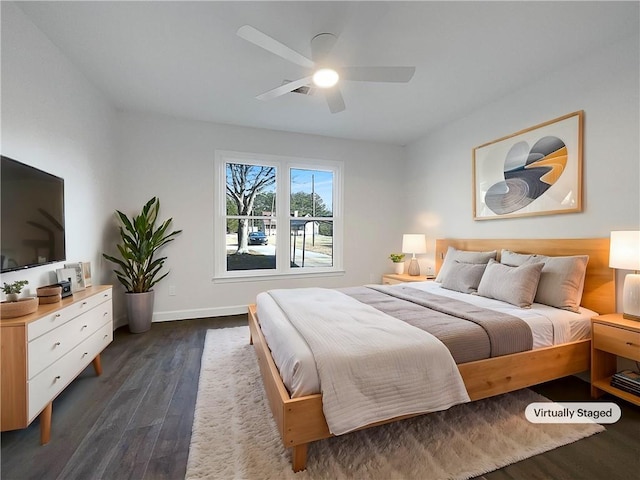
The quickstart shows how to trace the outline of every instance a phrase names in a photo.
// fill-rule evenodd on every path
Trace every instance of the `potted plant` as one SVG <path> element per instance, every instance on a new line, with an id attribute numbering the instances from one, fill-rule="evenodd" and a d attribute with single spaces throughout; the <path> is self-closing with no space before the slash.
<path id="1" fill-rule="evenodd" d="M 4 281 L 4 285 L 1 290 L 6 294 L 6 300 L 9 302 L 17 302 L 19 299 L 19 295 L 21 292 L 23 287 L 29 283 L 27 280 L 20 280 L 9 284 Z"/>
<path id="2" fill-rule="evenodd" d="M 391 259 L 394 264 L 395 272 L 396 274 L 400 274 L 404 273 L 404 260 L 405 254 L 401 253 L 391 253 L 389 257 L 389 259 Z"/>
<path id="3" fill-rule="evenodd" d="M 151 288 L 168 275 L 168 271 L 161 274 L 161 270 L 167 257 L 156 257 L 159 249 L 173 240 L 176 235 L 181 234 L 181 230 L 168 232 L 172 222 L 171 218 L 156 226 L 160 203 L 158 198 L 154 197 L 144 205 L 140 214 L 131 219 L 117 209 L 116 213 L 120 222 L 120 231 L 121 242 L 117 246 L 121 258 L 116 257 L 103 253 L 105 259 L 116 264 L 119 268 L 114 270 L 119 281 L 126 289 L 125 299 L 129 324 L 129 330 L 133 333 L 141 333 L 150 329 L 153 311 L 154 292 Z"/>
<path id="4" fill-rule="evenodd" d="M 1 290 L 6 294 L 6 301 L 0 302 L 0 318 L 7 319 L 18 317 L 30 314 L 37 310 L 39 302 L 37 297 L 18 298 L 22 288 L 30 282 L 24 280 L 20 280 L 9 284 L 5 282 Z"/>

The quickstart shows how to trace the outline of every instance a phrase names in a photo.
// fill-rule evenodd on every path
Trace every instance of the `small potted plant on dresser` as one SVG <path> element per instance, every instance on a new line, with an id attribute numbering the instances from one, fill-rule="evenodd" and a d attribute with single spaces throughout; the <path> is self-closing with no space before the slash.
<path id="1" fill-rule="evenodd" d="M 402 253 L 391 253 L 389 257 L 389 259 L 391 259 L 394 264 L 394 273 L 397 274 L 403 274 L 404 272 L 404 259 L 405 255 Z"/>
<path id="2" fill-rule="evenodd" d="M 0 304 L 0 317 L 5 319 L 18 317 L 30 314 L 36 311 L 39 303 L 37 297 L 29 297 L 21 299 L 19 297 L 23 287 L 29 283 L 27 280 L 20 280 L 9 284 L 9 283 L 4 282 L 2 289 L 6 296 L 6 300 Z"/>
<path id="3" fill-rule="evenodd" d="M 150 329 L 153 315 L 154 292 L 152 288 L 170 272 L 160 273 L 167 257 L 156 257 L 158 250 L 169 242 L 173 241 L 175 236 L 181 233 L 181 230 L 168 232 L 172 222 L 171 218 L 156 227 L 156 222 L 160 206 L 159 198 L 154 197 L 144 205 L 140 214 L 130 219 L 120 211 L 116 210 L 120 224 L 121 243 L 116 245 L 121 258 L 116 257 L 103 253 L 104 258 L 116 264 L 120 268 L 114 270 L 118 279 L 126 289 L 125 300 L 129 325 L 129 330 L 133 333 L 141 333 Z"/>

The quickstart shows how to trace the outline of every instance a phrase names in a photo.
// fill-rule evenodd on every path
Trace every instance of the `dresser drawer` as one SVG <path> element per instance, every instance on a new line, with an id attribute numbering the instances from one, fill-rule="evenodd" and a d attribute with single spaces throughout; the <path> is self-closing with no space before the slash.
<path id="1" fill-rule="evenodd" d="M 602 350 L 608 352 L 627 358 L 640 361 L 640 332 L 635 332 L 621 328 L 594 323 L 593 328 L 593 335 L 592 340 L 594 349 Z"/>
<path id="2" fill-rule="evenodd" d="M 48 404 L 96 357 L 113 339 L 112 322 L 108 320 L 99 330 L 95 332 L 82 343 L 63 356 L 28 382 L 28 419 L 30 423 L 42 410 Z"/>
<path id="3" fill-rule="evenodd" d="M 38 321 L 32 322 L 28 325 L 28 340 L 30 341 L 64 324 L 70 320 L 82 314 L 100 304 L 107 301 L 111 302 L 112 294 L 112 288 L 105 291 L 87 298 L 81 301 L 76 302 L 66 307 L 48 314 L 39 319 Z"/>
<path id="4" fill-rule="evenodd" d="M 32 378 L 71 350 L 90 336 L 107 322 L 112 322 L 112 301 L 102 303 L 80 316 L 76 317 L 30 342 L 28 346 L 29 351 L 28 364 L 28 378 Z"/>

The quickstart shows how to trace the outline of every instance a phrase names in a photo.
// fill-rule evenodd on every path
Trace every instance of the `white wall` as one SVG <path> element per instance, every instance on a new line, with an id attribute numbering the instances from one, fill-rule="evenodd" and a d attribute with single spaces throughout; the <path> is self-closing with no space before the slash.
<path id="1" fill-rule="evenodd" d="M 129 214 L 136 214 L 150 197 L 159 196 L 161 203 L 161 219 L 173 218 L 175 228 L 184 232 L 161 252 L 169 257 L 166 265 L 172 272 L 156 288 L 154 320 L 201 317 L 246 311 L 246 305 L 255 301 L 256 294 L 265 289 L 300 286 L 338 287 L 379 281 L 382 274 L 393 269 L 387 255 L 401 248 L 400 203 L 399 194 L 404 180 L 397 173 L 403 162 L 403 149 L 386 145 L 185 120 L 165 116 L 130 113 L 118 113 L 119 175 L 117 195 L 111 205 Z M 344 275 L 320 278 L 293 278 L 235 283 L 213 283 L 213 250 L 222 246 L 214 244 L 213 218 L 214 208 L 214 153 L 216 149 L 331 160 L 344 162 L 344 218 L 345 224 Z M 169 285 L 176 286 L 176 296 L 168 296 Z"/>
<path id="2" fill-rule="evenodd" d="M 112 215 L 114 174 L 111 164 L 114 154 L 114 134 L 113 125 L 115 112 L 99 91 L 95 89 L 13 3 L 1 2 L 1 61 L 2 71 L 1 98 L 2 154 L 64 178 L 67 261 L 92 261 L 94 282 L 100 282 L 104 273 L 100 269 L 100 253 L 103 248 L 103 234 L 105 225 Z M 35 294 L 35 288 L 55 282 L 55 269 L 62 267 L 63 263 L 3 274 L 1 281 L 10 282 L 26 278 L 30 283 L 24 291 L 28 294 Z"/>
<path id="3" fill-rule="evenodd" d="M 66 188 L 67 254 L 70 261 L 91 260 L 97 281 L 113 281 L 109 265 L 101 259 L 100 252 L 112 249 L 117 237 L 113 209 L 134 213 L 153 195 L 161 197 L 163 218 L 171 216 L 184 234 L 166 248 L 171 275 L 158 285 L 155 318 L 159 320 L 213 315 L 237 311 L 267 288 L 316 285 L 332 287 L 377 281 L 381 274 L 392 269 L 387 254 L 400 249 L 402 232 L 425 232 L 431 237 L 568 237 L 607 236 L 611 229 L 637 228 L 640 221 L 639 173 L 639 54 L 637 37 L 601 49 L 561 70 L 429 134 L 404 149 L 384 145 L 183 120 L 157 115 L 115 112 L 107 101 L 13 4 L 2 1 L 2 153 L 65 178 Z M 221 284 L 213 282 L 213 157 L 216 149 L 338 160 L 345 162 L 345 275 L 318 279 L 294 279 Z M 585 110 L 584 189 L 584 213 L 474 222 L 471 211 L 471 150 L 475 146 L 576 110 Z M 33 287 L 52 282 L 56 265 L 3 275 L 3 282 L 27 278 Z M 177 296 L 168 297 L 168 285 L 177 286 Z M 121 312 L 121 304 L 116 296 L 116 312 Z M 427 254 L 422 268 L 432 261 Z"/>
<path id="4" fill-rule="evenodd" d="M 443 237 L 482 238 L 505 238 L 607 237 L 612 229 L 640 229 L 640 150 L 639 145 L 640 117 L 639 38 L 635 36 L 622 42 L 607 46 L 520 90 L 435 131 L 407 147 L 406 177 L 408 192 L 402 209 L 405 213 L 405 228 L 425 232 L 431 240 Z M 583 212 L 579 213 L 482 221 L 474 221 L 472 213 L 472 149 L 485 143 L 578 110 L 584 110 L 584 155 Z M 434 262 L 432 253 L 422 259 L 424 265 Z"/>

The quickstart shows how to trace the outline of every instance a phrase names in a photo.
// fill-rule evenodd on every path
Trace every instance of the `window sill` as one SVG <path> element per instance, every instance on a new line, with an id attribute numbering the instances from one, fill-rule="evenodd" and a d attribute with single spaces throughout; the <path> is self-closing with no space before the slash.
<path id="1" fill-rule="evenodd" d="M 280 280 L 290 278 L 308 278 L 331 277 L 343 276 L 346 272 L 343 270 L 331 270 L 333 271 L 314 272 L 304 271 L 306 272 L 276 273 L 270 273 L 266 274 L 256 273 L 253 271 L 250 273 L 231 276 L 219 277 L 212 277 L 212 283 L 233 283 L 253 281 L 263 281 Z"/>

